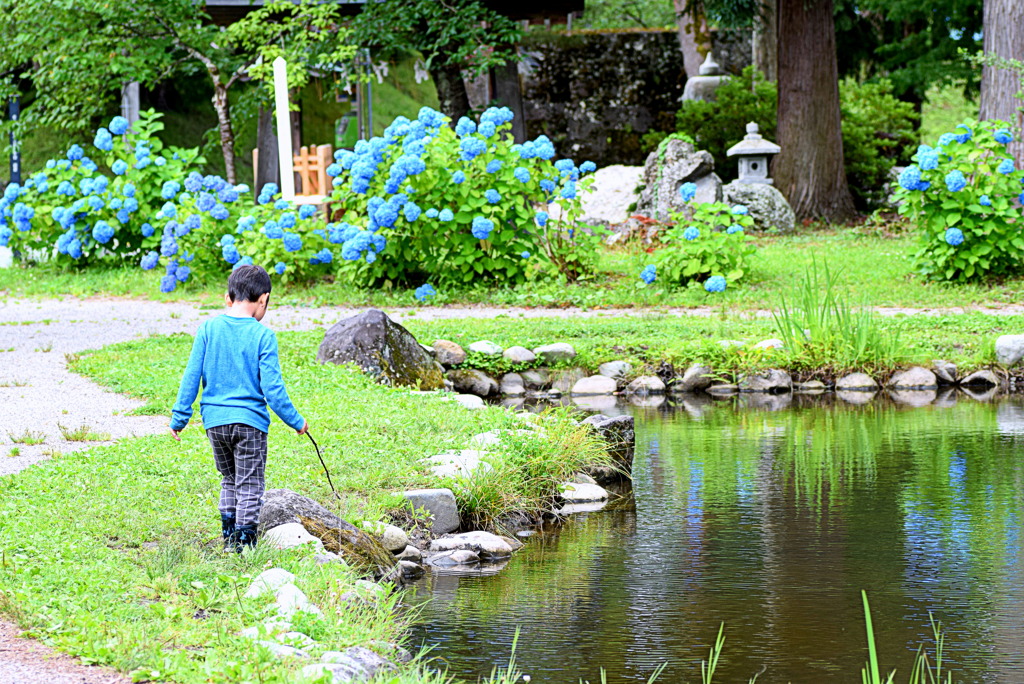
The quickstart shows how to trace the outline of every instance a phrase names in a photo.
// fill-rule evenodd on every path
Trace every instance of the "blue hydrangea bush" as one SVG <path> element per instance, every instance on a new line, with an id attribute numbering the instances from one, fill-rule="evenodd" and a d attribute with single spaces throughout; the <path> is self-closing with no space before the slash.
<path id="1" fill-rule="evenodd" d="M 142 269 L 161 272 L 161 291 L 170 292 L 194 274 L 205 280 L 222 276 L 239 265 L 254 264 L 262 266 L 284 283 L 297 279 L 308 280 L 332 272 L 338 245 L 337 226 L 327 226 L 324 216 L 314 205 L 295 205 L 279 197 L 279 189 L 274 183 L 265 186 L 254 204 L 246 186 L 233 186 L 218 176 L 205 176 L 193 171 L 181 182 L 168 180 L 162 188 L 164 203 L 151 222 L 157 227 L 144 246 L 148 249 L 140 262 Z"/>
<path id="2" fill-rule="evenodd" d="M 674 224 L 667 228 L 660 237 L 661 247 L 654 252 L 653 259 L 658 278 L 675 286 L 687 286 L 691 284 L 703 284 L 708 292 L 721 292 L 727 285 L 740 281 L 749 270 L 749 263 L 756 250 L 747 232 L 754 224 L 745 206 L 716 203 L 689 204 L 683 212 L 675 212 L 672 217 Z M 696 188 L 691 182 L 680 187 L 680 193 L 686 202 L 692 202 Z M 650 282 L 641 272 L 641 279 Z"/>
<path id="3" fill-rule="evenodd" d="M 915 163 L 900 172 L 894 195 L 899 204 L 899 212 L 911 220 L 919 236 L 920 247 L 916 255 L 916 265 L 920 273 L 931 279 L 960 282 L 1019 274 L 1024 270 L 1024 224 L 1018 203 L 1024 203 L 1024 171 L 1015 168 L 1014 161 L 1006 151 L 1006 144 L 1014 138 L 1005 122 L 968 120 L 953 131 L 942 135 L 935 146 L 921 145 L 913 159 Z"/>
<path id="4" fill-rule="evenodd" d="M 356 283 L 371 285 L 433 281 L 439 284 L 465 284 L 486 280 L 516 284 L 545 270 L 558 270 L 569 279 L 576 279 L 592 269 L 596 252 L 592 244 L 581 250 L 576 241 L 584 236 L 572 225 L 591 179 L 584 176 L 597 168 L 590 162 L 578 166 L 570 159 L 555 159 L 555 148 L 545 136 L 517 145 L 509 134 L 513 114 L 506 108 L 488 108 L 476 122 L 463 116 L 452 129 L 446 116 L 424 107 L 414 121 L 400 116 L 378 137 L 357 143 L 353 151 L 339 150 L 328 172 L 333 178 L 332 203 L 337 209 L 329 231 L 341 241 L 341 257 Z"/>
<path id="5" fill-rule="evenodd" d="M 32 175 L 22 184 L 8 184 L 0 203 L 0 245 L 10 246 L 20 257 L 82 265 L 100 261 L 117 261 L 134 257 L 153 229 L 148 219 L 163 201 L 160 196 L 163 179 L 179 177 L 188 166 L 204 162 L 195 149 L 164 148 L 156 134 L 164 128 L 157 113 L 148 110 L 130 129 L 127 120 L 119 116 L 97 131 L 90 150 L 77 143 L 70 146 L 63 159 L 48 160 L 44 169 Z"/>

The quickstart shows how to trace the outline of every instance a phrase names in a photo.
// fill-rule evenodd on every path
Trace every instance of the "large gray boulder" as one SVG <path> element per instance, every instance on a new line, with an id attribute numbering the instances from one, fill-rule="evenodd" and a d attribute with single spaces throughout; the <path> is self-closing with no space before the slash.
<path id="1" fill-rule="evenodd" d="M 460 345 L 454 342 L 447 340 L 440 339 L 435 341 L 433 348 L 434 357 L 440 363 L 445 366 L 451 366 L 463 363 L 466 359 L 467 355 Z"/>
<path id="2" fill-rule="evenodd" d="M 631 473 L 635 452 L 635 422 L 633 416 L 622 416 L 610 417 L 598 414 L 584 419 L 582 423 L 591 425 L 593 430 L 606 442 L 608 454 L 612 457 L 615 469 L 606 469 L 590 468 L 585 471 L 601 485 L 619 479 L 624 475 L 628 477 Z"/>
<path id="3" fill-rule="evenodd" d="M 435 539 L 431 542 L 430 551 L 435 552 L 466 550 L 475 552 L 481 559 L 506 558 L 512 555 L 513 550 L 511 546 L 500 537 L 484 531 L 474 531 L 455 535 L 447 536 Z"/>
<path id="4" fill-rule="evenodd" d="M 533 354 L 545 364 L 553 364 L 558 362 L 570 360 L 576 356 L 576 351 L 572 346 L 566 343 L 552 343 L 554 344 L 543 345 L 538 347 L 533 350 Z"/>
<path id="5" fill-rule="evenodd" d="M 837 391 L 876 391 L 878 388 L 878 383 L 872 378 L 864 373 L 856 372 L 847 375 L 837 380 L 835 388 Z"/>
<path id="6" fill-rule="evenodd" d="M 342 519 L 314 500 L 287 489 L 272 489 L 265 492 L 259 518 L 260 531 L 265 532 L 275 527 L 293 523 L 301 524 L 303 517 L 317 522 L 327 527 L 358 531 L 355 526 Z"/>
<path id="7" fill-rule="evenodd" d="M 385 384 L 415 387 L 425 390 L 443 389 L 443 377 L 440 369 L 432 356 L 426 352 L 411 334 L 381 311 L 372 309 L 340 321 L 327 331 L 317 353 L 317 360 L 321 363 L 353 363 Z"/>
<path id="8" fill-rule="evenodd" d="M 614 394 L 617 388 L 617 383 L 615 379 L 602 375 L 598 375 L 581 379 L 574 384 L 571 390 L 572 396 L 603 395 L 609 395 Z"/>
<path id="9" fill-rule="evenodd" d="M 727 203 L 734 205 L 740 204 L 746 206 L 750 217 L 754 219 L 755 229 L 762 230 L 775 228 L 781 232 L 789 232 L 794 229 L 796 220 L 795 213 L 783 194 L 772 185 L 761 183 L 743 183 L 734 180 L 722 189 Z"/>
<path id="10" fill-rule="evenodd" d="M 381 672 L 389 672 L 397 669 L 393 663 L 370 650 L 362 647 L 351 647 L 343 651 L 332 651 L 322 654 L 320 663 L 305 666 L 301 671 L 302 675 L 310 680 L 327 675 L 332 684 L 368 681 Z"/>
<path id="11" fill-rule="evenodd" d="M 789 393 L 793 387 L 791 377 L 785 370 L 771 369 L 756 373 L 746 374 L 739 379 L 738 386 L 740 392 L 753 392 L 775 394 Z"/>
<path id="12" fill-rule="evenodd" d="M 635 213 L 662 221 L 668 220 L 672 212 L 679 211 L 688 205 L 681 197 L 679 190 L 686 181 L 697 184 L 697 194 L 692 202 L 697 203 L 720 201 L 722 197 L 721 181 L 714 173 L 714 160 L 709 152 L 696 149 L 691 143 L 674 139 L 668 141 L 663 149 L 652 152 L 646 160 L 643 179 L 643 189 L 638 200 Z"/>
<path id="13" fill-rule="evenodd" d="M 446 534 L 456 530 L 462 525 L 453 492 L 445 487 L 440 489 L 422 489 L 405 491 L 403 495 L 413 510 L 423 509 L 431 516 L 430 524 L 431 532 L 436 535 Z"/>
<path id="14" fill-rule="evenodd" d="M 583 378 L 588 377 L 588 373 L 583 368 L 569 368 L 571 369 L 560 370 L 552 372 L 551 377 L 551 388 L 558 391 L 563 394 L 569 394 L 576 383 Z"/>

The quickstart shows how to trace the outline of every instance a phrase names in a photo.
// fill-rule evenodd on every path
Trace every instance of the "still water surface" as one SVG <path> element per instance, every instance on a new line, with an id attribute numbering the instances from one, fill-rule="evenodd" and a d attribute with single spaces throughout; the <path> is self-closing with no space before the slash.
<path id="1" fill-rule="evenodd" d="M 727 639 L 716 682 L 746 682 L 759 672 L 758 683 L 857 682 L 867 654 L 860 589 L 869 591 L 881 663 L 904 682 L 918 644 L 932 645 L 929 613 L 942 622 L 947 634 L 945 660 L 962 682 L 1024 682 L 1024 583 L 1020 526 L 1024 489 L 1024 399 L 1014 398 L 990 405 L 963 398 L 914 409 L 883 400 L 856 407 L 834 400 L 771 411 L 738 408 L 733 402 L 688 402 L 685 407 L 628 408 L 636 416 L 635 508 L 577 516 L 559 529 L 534 536 L 506 567 L 493 575 L 430 575 L 420 586 L 424 618 L 413 630 L 414 643 L 435 644 L 432 654 L 446 662 L 451 673 L 472 681 L 507 661 L 516 627 L 521 630 L 516 660 L 534 682 L 598 682 L 602 666 L 611 682 L 643 682 L 660 663 L 669 665 L 659 682 L 700 682 L 700 664 L 723 621 Z"/>

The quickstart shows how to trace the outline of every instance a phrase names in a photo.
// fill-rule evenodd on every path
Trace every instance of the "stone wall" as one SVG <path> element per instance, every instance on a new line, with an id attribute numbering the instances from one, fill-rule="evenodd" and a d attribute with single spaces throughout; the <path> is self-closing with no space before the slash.
<path id="1" fill-rule="evenodd" d="M 651 31 L 547 33 L 527 33 L 522 43 L 524 59 L 520 65 L 527 132 L 531 138 L 544 134 L 551 138 L 560 154 L 580 160 L 591 160 L 602 166 L 613 164 L 641 165 L 646 157 L 642 137 L 648 131 L 672 131 L 686 77 L 676 31 L 656 30 Z M 750 32 L 716 32 L 713 36 L 716 58 L 727 71 L 737 72 L 750 62 Z"/>

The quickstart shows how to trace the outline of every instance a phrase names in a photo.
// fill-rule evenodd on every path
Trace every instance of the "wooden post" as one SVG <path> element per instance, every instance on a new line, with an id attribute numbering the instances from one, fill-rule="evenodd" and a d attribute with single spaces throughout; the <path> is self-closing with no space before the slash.
<path id="1" fill-rule="evenodd" d="M 257 196 L 265 184 L 270 183 L 280 184 L 280 167 L 277 142 L 273 124 L 273 112 L 261 107 L 258 112 L 257 133 L 257 149 L 260 153 L 254 156 L 253 166 L 254 182 L 253 191 Z"/>
<path id="2" fill-rule="evenodd" d="M 21 172 L 21 159 L 18 140 L 12 127 L 10 134 L 10 145 L 11 149 L 10 158 L 10 182 L 20 184 L 22 179 Z M 9 100 L 9 117 L 12 122 L 16 122 L 20 117 L 20 98 L 16 95 Z"/>
<path id="3" fill-rule="evenodd" d="M 273 66 L 275 91 L 275 103 L 277 131 L 282 198 L 289 201 L 293 200 L 295 196 L 295 180 L 292 166 L 293 162 L 291 124 L 288 95 L 287 72 L 286 62 L 281 56 L 274 60 Z"/>

